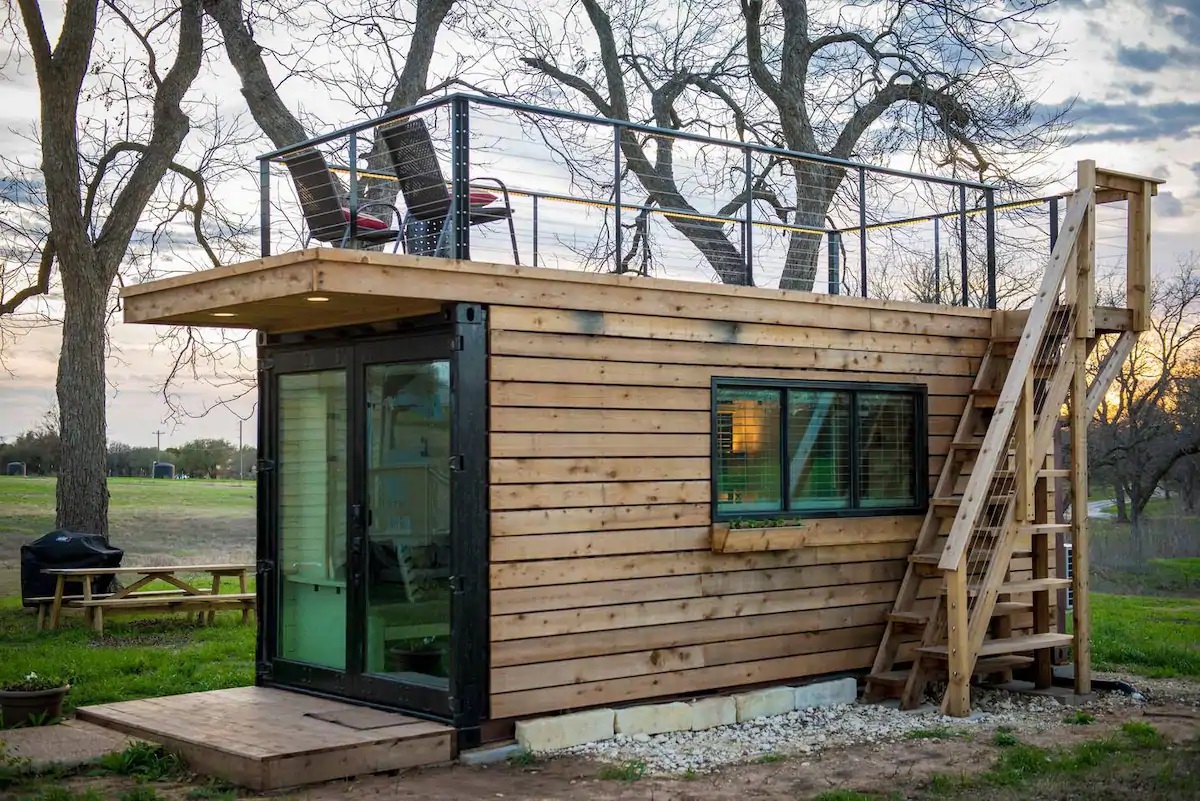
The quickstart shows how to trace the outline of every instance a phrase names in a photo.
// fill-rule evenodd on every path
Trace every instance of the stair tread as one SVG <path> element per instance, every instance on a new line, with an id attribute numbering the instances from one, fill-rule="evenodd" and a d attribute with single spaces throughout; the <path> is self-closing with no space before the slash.
<path id="1" fill-rule="evenodd" d="M 1012 602 L 997 602 L 994 607 L 993 612 L 993 617 L 1030 612 L 1034 609 L 1032 604 Z"/>
<path id="2" fill-rule="evenodd" d="M 940 562 L 942 555 L 942 551 L 935 552 L 918 552 L 911 554 L 908 558 L 910 562 L 922 564 L 931 564 L 935 565 Z M 975 553 L 970 555 L 970 561 L 977 562 L 990 560 L 992 557 L 992 551 Z M 1011 558 L 1027 558 L 1033 556 L 1032 551 L 1028 550 L 1017 549 L 1012 552 Z"/>
<path id="3" fill-rule="evenodd" d="M 1042 578 L 1040 579 L 1031 579 L 1002 583 L 998 591 L 1002 594 L 1008 594 L 1057 589 L 1071 586 L 1073 580 L 1064 578 Z"/>
<path id="4" fill-rule="evenodd" d="M 991 673 L 1032 664 L 1034 660 L 1030 657 L 1008 654 L 978 659 L 972 672 L 977 675 Z M 869 674 L 866 678 L 870 681 L 898 686 L 905 685 L 909 674 L 909 668 L 902 668 L 882 672 Z"/>
<path id="5" fill-rule="evenodd" d="M 887 619 L 891 622 L 904 625 L 924 626 L 928 621 L 928 615 L 916 612 L 908 611 L 894 611 L 887 614 Z"/>
<path id="6" fill-rule="evenodd" d="M 1029 651 L 1068 645 L 1073 642 L 1073 636 L 1069 634 L 1051 633 L 1045 633 L 985 641 L 978 651 L 979 657 L 1018 653 L 1022 651 Z M 933 656 L 945 658 L 948 652 L 948 645 L 920 646 L 917 651 Z"/>

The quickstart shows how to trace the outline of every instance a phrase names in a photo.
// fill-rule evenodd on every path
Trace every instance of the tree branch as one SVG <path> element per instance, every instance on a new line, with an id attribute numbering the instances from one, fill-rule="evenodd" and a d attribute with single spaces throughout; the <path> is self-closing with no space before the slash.
<path id="1" fill-rule="evenodd" d="M 12 314 L 26 301 L 36 296 L 47 294 L 50 288 L 50 281 L 55 254 L 52 238 L 47 237 L 40 254 L 38 274 L 35 282 L 19 291 L 7 300 L 0 299 L 0 316 Z"/>

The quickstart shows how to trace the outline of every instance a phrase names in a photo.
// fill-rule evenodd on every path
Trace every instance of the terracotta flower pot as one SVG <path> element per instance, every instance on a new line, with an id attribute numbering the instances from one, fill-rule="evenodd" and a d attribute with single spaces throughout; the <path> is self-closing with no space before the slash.
<path id="1" fill-rule="evenodd" d="M 57 688 L 35 691 L 0 691 L 0 718 L 4 727 L 9 728 L 40 721 L 47 721 L 61 716 L 64 698 L 71 687 L 64 686 Z"/>

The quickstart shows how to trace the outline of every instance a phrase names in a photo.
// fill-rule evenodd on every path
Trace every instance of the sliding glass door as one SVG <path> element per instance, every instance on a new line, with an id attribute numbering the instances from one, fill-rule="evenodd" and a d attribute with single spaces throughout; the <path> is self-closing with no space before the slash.
<path id="1" fill-rule="evenodd" d="M 344 344 L 320 342 L 264 349 L 262 448 L 266 459 L 260 477 L 261 626 L 259 675 L 268 683 L 327 693 L 468 724 L 482 713 L 487 661 L 480 649 L 486 629 L 486 508 L 484 502 L 483 333 L 480 325 L 468 336 L 455 335 L 458 325 Z M 474 412 L 464 419 L 459 404 Z"/>

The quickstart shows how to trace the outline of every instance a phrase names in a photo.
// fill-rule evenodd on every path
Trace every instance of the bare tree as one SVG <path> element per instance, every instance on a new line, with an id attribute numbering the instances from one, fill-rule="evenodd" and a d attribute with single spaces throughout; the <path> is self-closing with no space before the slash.
<path id="1" fill-rule="evenodd" d="M 912 166 L 993 181 L 1020 190 L 1044 181 L 1043 160 L 1060 138 L 1062 115 L 1039 120 L 1031 87 L 1036 71 L 1058 55 L 1044 12 L 1053 0 L 998 6 L 984 1 L 903 0 L 820 4 L 797 0 L 742 0 L 737 4 L 703 0 L 579 0 L 564 15 L 541 3 L 517 10 L 505 23 L 500 44 L 510 41 L 529 70 L 529 82 L 509 88 L 513 94 L 546 102 L 563 100 L 608 117 L 675 130 L 702 131 L 811 154 L 889 164 L 901 158 Z M 753 166 L 750 177 L 731 152 L 725 174 L 732 188 L 726 201 L 712 216 L 731 215 L 753 202 L 767 203 L 776 217 L 792 226 L 780 287 L 809 290 L 814 284 L 823 222 L 837 203 L 847 170 L 838 164 L 783 157 Z M 629 167 L 656 205 L 694 213 L 675 170 L 676 142 L 670 135 L 640 137 L 626 131 L 620 146 Z M 694 244 L 723 282 L 745 281 L 744 259 L 724 223 L 683 215 L 667 220 Z"/>
<path id="2" fill-rule="evenodd" d="M 1177 273 L 1153 286 L 1151 326 L 1141 337 L 1098 410 L 1089 437 L 1089 459 L 1097 477 L 1110 483 L 1116 495 L 1119 520 L 1129 522 L 1137 545 L 1142 514 L 1155 491 L 1180 461 L 1200 454 L 1200 255 L 1192 254 L 1181 261 Z"/>
<path id="3" fill-rule="evenodd" d="M 34 296 L 49 291 L 51 270 L 61 287 L 63 323 L 57 390 L 64 458 L 57 486 L 57 523 L 58 527 L 107 534 L 105 387 L 106 333 L 111 291 L 147 207 L 155 197 L 166 175 L 173 171 L 198 188 L 199 175 L 175 161 L 191 127 L 184 101 L 201 67 L 203 52 L 201 0 L 132 8 L 116 0 L 66 0 L 58 40 L 52 43 L 41 5 L 33 0 L 16 0 L 5 5 L 4 29 L 14 33 L 15 53 L 33 62 L 39 89 L 40 174 L 44 187 L 48 235 L 36 245 L 38 269 L 29 290 L 11 295 L 4 311 L 11 312 Z M 97 52 L 97 32 L 102 27 L 118 31 L 136 54 L 114 61 Z M 104 149 L 89 154 L 89 144 L 102 143 Z M 193 195 L 191 205 L 204 204 Z"/>

